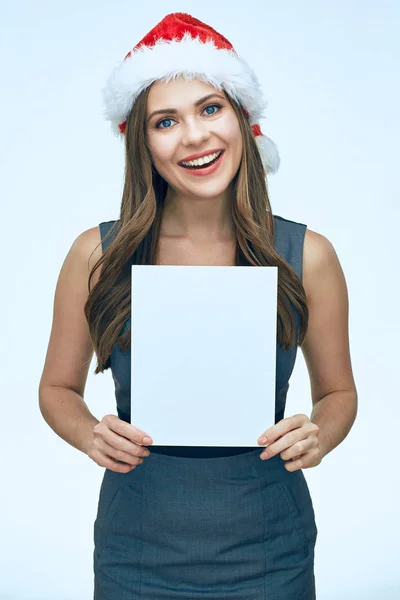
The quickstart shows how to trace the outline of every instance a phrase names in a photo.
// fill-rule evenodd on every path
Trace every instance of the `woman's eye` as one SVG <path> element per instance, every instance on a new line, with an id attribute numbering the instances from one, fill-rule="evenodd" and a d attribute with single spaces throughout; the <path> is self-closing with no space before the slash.
<path id="1" fill-rule="evenodd" d="M 173 120 L 171 119 L 164 119 L 160 121 L 156 124 L 156 126 L 154 127 L 159 128 L 169 128 L 167 127 L 160 127 L 161 124 L 167 121 L 171 122 Z"/>
<path id="2" fill-rule="evenodd" d="M 174 120 L 169 118 L 167 118 L 160 120 L 155 126 L 155 128 L 161 129 L 165 129 L 170 128 L 167 124 L 167 126 L 162 126 L 163 123 L 167 122 L 171 122 Z M 222 108 L 223 107 L 219 104 L 211 104 L 213 105 L 209 105 L 204 108 L 204 111 L 208 111 L 208 109 L 212 109 L 216 107 L 218 109 Z M 213 115 L 218 111 L 214 111 L 212 112 L 207 112 L 208 115 Z"/>
<path id="3" fill-rule="evenodd" d="M 207 109 L 216 107 L 218 108 L 222 108 L 222 106 L 218 104 L 212 104 L 214 105 L 209 105 L 203 110 L 207 110 Z M 211 112 L 213 113 L 206 113 L 209 114 L 215 114 L 215 112 Z"/>

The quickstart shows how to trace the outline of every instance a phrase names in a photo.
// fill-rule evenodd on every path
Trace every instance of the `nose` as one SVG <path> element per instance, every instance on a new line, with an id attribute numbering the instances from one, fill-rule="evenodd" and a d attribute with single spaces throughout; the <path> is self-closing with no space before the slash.
<path id="1" fill-rule="evenodd" d="M 201 145 L 201 143 L 208 139 L 210 135 L 206 124 L 200 120 L 193 119 L 186 122 L 183 130 L 182 139 L 182 144 L 185 146 L 194 146 Z"/>

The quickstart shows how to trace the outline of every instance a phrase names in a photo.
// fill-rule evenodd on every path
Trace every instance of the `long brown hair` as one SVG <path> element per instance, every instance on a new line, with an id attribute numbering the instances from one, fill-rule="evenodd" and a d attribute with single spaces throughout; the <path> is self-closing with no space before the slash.
<path id="1" fill-rule="evenodd" d="M 95 375 L 110 367 L 110 354 L 117 341 L 124 352 L 130 345 L 130 328 L 121 335 L 121 330 L 130 314 L 131 292 L 131 264 L 156 264 L 158 243 L 163 205 L 168 185 L 153 167 L 146 134 L 146 115 L 149 86 L 138 97 L 128 117 L 125 133 L 125 178 L 119 220 L 114 223 L 107 235 L 112 241 L 90 272 L 88 283 L 89 293 L 84 309 L 94 350 L 98 360 Z M 276 252 L 274 245 L 274 221 L 269 200 L 266 180 L 259 152 L 250 124 L 237 103 L 225 94 L 238 118 L 243 141 L 243 150 L 241 163 L 233 181 L 234 197 L 232 212 L 237 237 L 236 254 L 236 265 L 261 266 L 278 266 L 277 341 L 285 351 L 303 342 L 308 327 L 308 311 L 305 291 L 301 281 L 294 269 Z M 90 290 L 91 278 L 102 264 L 100 277 L 95 286 Z M 299 335 L 296 339 L 295 308 L 299 317 Z"/>

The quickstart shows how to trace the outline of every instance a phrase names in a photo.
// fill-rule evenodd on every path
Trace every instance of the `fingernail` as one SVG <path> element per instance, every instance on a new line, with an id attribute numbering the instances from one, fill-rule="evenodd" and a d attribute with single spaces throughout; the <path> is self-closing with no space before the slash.
<path id="1" fill-rule="evenodd" d="M 265 444 L 267 442 L 267 438 L 264 436 L 262 437 L 260 437 L 258 441 L 261 444 Z"/>
<path id="2" fill-rule="evenodd" d="M 152 439 L 150 437 L 146 436 L 143 439 L 143 443 L 146 444 L 150 444 L 152 443 Z"/>

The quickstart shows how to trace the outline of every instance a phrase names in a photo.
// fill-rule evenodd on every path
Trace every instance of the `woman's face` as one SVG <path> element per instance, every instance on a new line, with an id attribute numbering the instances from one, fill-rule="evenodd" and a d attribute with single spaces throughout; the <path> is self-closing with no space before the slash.
<path id="1" fill-rule="evenodd" d="M 238 119 L 223 91 L 219 91 L 213 86 L 196 79 L 189 82 L 182 77 L 168 82 L 159 81 L 153 84 L 149 92 L 147 106 L 147 134 L 154 167 L 176 193 L 205 198 L 217 197 L 225 192 L 238 170 L 242 154 L 242 139 Z M 215 152 L 223 152 L 217 162 L 204 169 L 191 169 L 190 165 L 182 166 L 181 161 L 190 161 L 193 155 L 204 155 L 209 159 L 214 159 Z"/>

